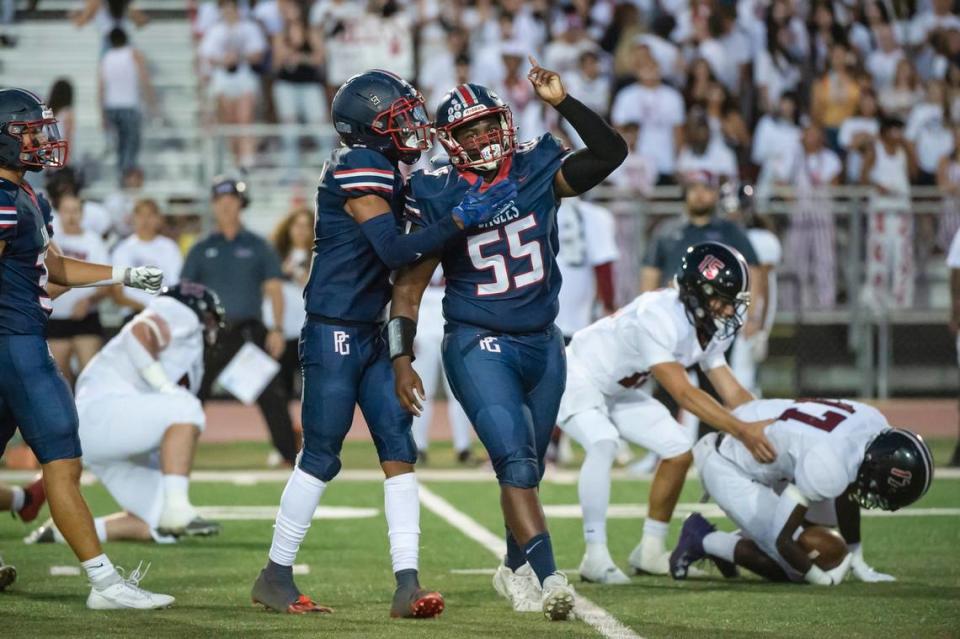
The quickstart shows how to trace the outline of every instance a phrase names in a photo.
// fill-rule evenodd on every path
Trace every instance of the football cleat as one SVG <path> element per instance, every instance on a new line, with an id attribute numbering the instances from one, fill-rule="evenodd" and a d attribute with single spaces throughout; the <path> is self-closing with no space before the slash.
<path id="1" fill-rule="evenodd" d="M 167 608 L 175 602 L 175 598 L 169 595 L 153 593 L 140 588 L 139 584 L 146 575 L 150 564 L 141 572 L 142 562 L 130 575 L 102 589 L 92 587 L 86 603 L 88 609 L 98 610 L 133 609 L 152 609 Z"/>
<path id="2" fill-rule="evenodd" d="M 433 618 L 439 616 L 445 608 L 445 603 L 441 594 L 437 592 L 430 592 L 418 587 L 413 588 L 398 586 L 391 605 L 390 616 L 394 618 Z"/>
<path id="3" fill-rule="evenodd" d="M 594 583 L 610 585 L 623 585 L 631 583 L 629 577 L 618 568 L 609 557 L 599 559 L 593 558 L 588 554 L 585 554 L 579 568 L 579 573 L 582 581 L 590 583 Z"/>
<path id="4" fill-rule="evenodd" d="M 515 612 L 537 612 L 541 611 L 542 596 L 540 586 L 530 566 L 526 563 L 515 571 L 501 563 L 493 577 L 493 586 L 498 593 L 510 602 Z"/>
<path id="5" fill-rule="evenodd" d="M 173 508 L 165 507 L 161 513 L 157 527 L 157 532 L 163 535 L 178 537 L 185 536 L 206 536 L 218 533 L 220 528 L 219 523 L 203 521 L 193 508 Z M 209 532 L 215 528 L 215 532 Z"/>
<path id="6" fill-rule="evenodd" d="M 309 597 L 299 592 L 291 577 L 278 577 L 268 572 L 266 566 L 260 573 L 254 584 L 251 595 L 252 602 L 263 606 L 270 611 L 289 614 L 332 613 L 333 609 L 316 603 Z"/>
<path id="7" fill-rule="evenodd" d="M 1 557 L 0 559 L 0 591 L 4 590 L 15 582 L 17 575 L 16 567 L 4 563 Z"/>
<path id="8" fill-rule="evenodd" d="M 29 545 L 38 544 L 55 543 L 55 526 L 51 518 L 46 521 L 46 522 L 34 530 L 23 539 L 24 543 Z"/>
<path id="9" fill-rule="evenodd" d="M 564 574 L 558 571 L 547 577 L 542 586 L 542 592 L 541 609 L 546 618 L 552 621 L 566 620 L 570 618 L 575 604 L 575 592 Z"/>
<path id="10" fill-rule="evenodd" d="M 663 549 L 662 544 L 644 543 L 643 538 L 629 556 L 628 562 L 635 575 L 643 574 L 658 575 L 665 575 L 669 573 L 669 558 L 670 554 Z"/>
<path id="11" fill-rule="evenodd" d="M 675 579 L 682 580 L 687 578 L 691 564 L 707 556 L 703 547 L 703 538 L 717 529 L 699 513 L 691 513 L 684 522 L 681 531 L 680 537 L 676 546 L 669 558 L 669 567 L 671 576 Z"/>
<path id="12" fill-rule="evenodd" d="M 25 495 L 24 505 L 17 512 L 17 516 L 25 523 L 32 522 L 38 515 L 46 500 L 44 485 L 41 477 L 29 485 L 23 488 Z"/>
<path id="13" fill-rule="evenodd" d="M 316 603 L 306 595 L 301 594 L 297 599 L 287 607 L 286 614 L 332 613 L 333 609 Z"/>
<path id="14" fill-rule="evenodd" d="M 198 516 L 191 520 L 184 529 L 182 536 L 191 537 L 202 537 L 218 535 L 222 531 L 221 523 L 204 519 Z"/>

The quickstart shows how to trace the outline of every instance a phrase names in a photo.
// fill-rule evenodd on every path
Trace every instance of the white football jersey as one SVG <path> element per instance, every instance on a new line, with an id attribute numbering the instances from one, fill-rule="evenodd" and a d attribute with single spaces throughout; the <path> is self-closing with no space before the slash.
<path id="1" fill-rule="evenodd" d="M 576 333 L 568 348 L 572 366 L 577 366 L 605 395 L 614 395 L 625 389 L 638 387 L 648 378 L 651 366 L 668 362 L 677 362 L 686 368 L 698 364 L 706 371 L 726 364 L 724 353 L 732 343 L 733 338 L 720 339 L 714 338 L 704 350 L 701 346 L 694 327 L 689 320 L 675 288 L 668 288 L 645 293 L 612 315 L 601 319 Z"/>
<path id="2" fill-rule="evenodd" d="M 616 261 L 619 257 L 616 241 L 616 224 L 612 213 L 601 207 L 573 197 L 564 200 L 557 215 L 558 233 L 560 245 L 557 260 L 563 279 L 563 284 L 559 296 L 559 310 L 556 323 L 567 337 L 586 326 L 595 318 L 596 286 L 595 266 Z"/>
<path id="3" fill-rule="evenodd" d="M 731 437 L 724 437 L 719 452 L 739 467 L 755 481 L 771 487 L 783 479 L 794 484 L 810 502 L 839 497 L 855 479 L 868 445 L 881 432 L 891 427 L 882 413 L 872 406 L 850 400 L 820 399 L 797 400 L 769 399 L 750 402 L 737 408 L 733 413 L 740 419 L 748 422 L 774 418 L 779 419 L 765 428 L 765 434 L 777 452 L 777 459 L 772 464 L 762 464 L 756 461 L 743 444 Z"/>
<path id="4" fill-rule="evenodd" d="M 158 360 L 172 383 L 184 385 L 195 395 L 199 390 L 203 375 L 204 336 L 202 327 L 196 314 L 190 308 L 169 296 L 154 297 L 141 314 L 153 314 L 162 318 L 168 325 L 171 337 L 167 346 L 159 352 Z M 154 392 L 153 387 L 143 379 L 130 357 L 123 342 L 130 337 L 131 326 L 138 318 L 134 318 L 91 360 L 80 376 L 77 383 L 77 400 L 88 400 L 92 397 L 103 395 Z"/>

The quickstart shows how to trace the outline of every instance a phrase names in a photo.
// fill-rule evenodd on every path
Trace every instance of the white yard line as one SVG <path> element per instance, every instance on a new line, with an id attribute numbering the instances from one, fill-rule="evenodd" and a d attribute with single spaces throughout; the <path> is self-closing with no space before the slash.
<path id="1" fill-rule="evenodd" d="M 930 507 L 928 508 L 907 508 L 892 512 L 861 509 L 863 517 L 919 517 L 942 516 L 960 516 L 960 508 L 950 507 Z M 674 519 L 682 519 L 692 512 L 698 512 L 702 515 L 709 518 L 720 518 L 725 517 L 725 513 L 715 503 L 678 503 L 674 512 Z M 647 504 L 611 504 L 608 509 L 607 517 L 611 519 L 633 519 L 647 517 Z M 579 504 L 544 504 L 544 511 L 549 519 L 582 519 L 582 512 Z"/>
<path id="2" fill-rule="evenodd" d="M 427 488 L 421 482 L 420 487 L 420 499 L 423 506 L 484 547 L 499 559 L 506 553 L 505 539 L 501 536 L 494 534 L 474 519 L 456 508 L 449 502 Z M 641 637 L 631 629 L 620 622 L 608 612 L 582 595 L 578 593 L 575 611 L 577 616 L 603 636 L 612 639 L 641 639 Z"/>

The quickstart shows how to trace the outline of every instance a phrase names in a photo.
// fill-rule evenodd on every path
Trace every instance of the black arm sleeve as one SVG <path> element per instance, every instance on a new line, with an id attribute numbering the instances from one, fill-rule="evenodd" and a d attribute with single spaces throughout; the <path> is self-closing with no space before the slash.
<path id="1" fill-rule="evenodd" d="M 587 147 L 568 156 L 561 166 L 564 179 L 578 193 L 582 193 L 599 184 L 623 162 L 628 153 L 628 147 L 624 139 L 601 117 L 586 106 L 568 94 L 555 108 L 571 125 Z"/>
<path id="2" fill-rule="evenodd" d="M 397 229 L 393 215 L 388 213 L 370 219 L 359 226 L 379 257 L 389 269 L 394 270 L 416 261 L 423 255 L 433 253 L 441 249 L 446 242 L 458 235 L 461 231 L 450 215 L 434 224 L 423 228 L 419 233 L 403 234 Z"/>

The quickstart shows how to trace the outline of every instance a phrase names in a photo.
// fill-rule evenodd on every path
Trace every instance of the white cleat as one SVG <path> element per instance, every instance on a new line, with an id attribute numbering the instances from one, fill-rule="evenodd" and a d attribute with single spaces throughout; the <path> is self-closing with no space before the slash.
<path id="1" fill-rule="evenodd" d="M 631 553 L 628 559 L 629 564 L 636 574 L 669 575 L 669 561 L 670 553 L 655 545 L 646 545 L 641 541 Z"/>
<path id="2" fill-rule="evenodd" d="M 558 571 L 547 577 L 543 584 L 542 591 L 541 609 L 546 618 L 553 621 L 570 620 L 575 603 L 575 592 L 564 574 Z"/>
<path id="3" fill-rule="evenodd" d="M 191 507 L 172 507 L 169 505 L 165 505 L 158 520 L 157 530 L 161 535 L 170 536 L 184 536 L 187 532 L 187 528 L 191 522 L 199 517 L 198 513 Z"/>
<path id="4" fill-rule="evenodd" d="M 629 577 L 618 568 L 609 557 L 601 559 L 591 558 L 589 554 L 585 554 L 579 568 L 579 573 L 582 581 L 608 585 L 623 585 L 631 583 Z"/>
<path id="5" fill-rule="evenodd" d="M 509 601 L 516 612 L 537 612 L 541 610 L 541 594 L 539 584 L 529 564 L 525 564 L 515 571 L 511 570 L 502 563 L 498 567 L 493 579 L 493 586 L 498 593 Z"/>
<path id="6" fill-rule="evenodd" d="M 101 590 L 93 586 L 86 602 L 87 608 L 97 610 L 136 609 L 140 610 L 166 608 L 171 606 L 176 599 L 170 595 L 152 593 L 139 587 L 139 583 L 145 576 L 149 569 L 149 565 L 141 572 L 141 563 L 128 577 Z"/>

